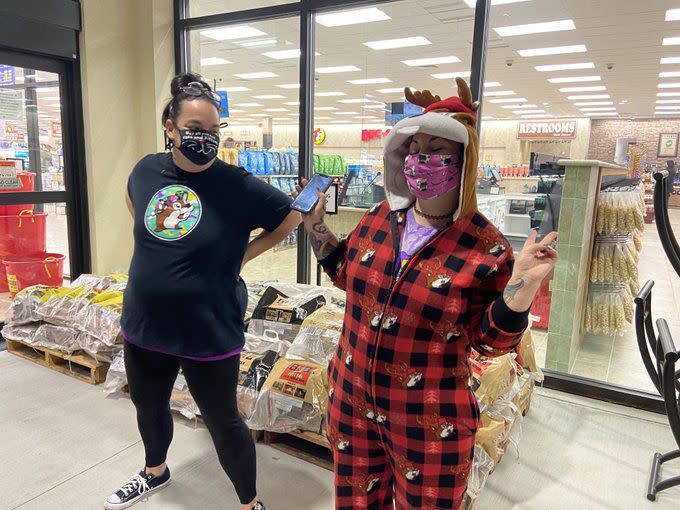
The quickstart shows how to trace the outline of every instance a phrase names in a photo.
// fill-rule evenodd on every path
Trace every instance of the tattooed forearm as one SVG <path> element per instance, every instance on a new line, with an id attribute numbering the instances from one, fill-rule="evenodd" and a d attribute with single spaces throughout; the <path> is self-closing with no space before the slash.
<path id="1" fill-rule="evenodd" d="M 505 289 L 503 293 L 503 297 L 506 303 L 510 303 L 515 297 L 518 291 L 523 288 L 525 284 L 524 280 L 520 278 L 516 282 L 512 283 L 508 282 Z"/>
<path id="2" fill-rule="evenodd" d="M 330 230 L 323 221 L 319 221 L 308 227 L 312 248 L 318 260 L 322 260 L 332 253 L 339 243 L 337 238 Z"/>

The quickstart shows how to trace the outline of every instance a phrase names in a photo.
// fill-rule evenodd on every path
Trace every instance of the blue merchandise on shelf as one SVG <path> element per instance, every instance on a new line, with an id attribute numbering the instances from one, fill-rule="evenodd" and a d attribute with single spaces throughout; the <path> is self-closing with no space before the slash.
<path id="1" fill-rule="evenodd" d="M 238 165 L 243 168 L 247 170 L 249 170 L 249 169 L 247 153 L 248 152 L 239 150 L 238 153 Z"/>
<path id="2" fill-rule="evenodd" d="M 274 173 L 274 168 L 273 157 L 272 152 L 268 151 L 262 151 L 263 159 L 263 164 L 264 174 L 270 175 Z"/>
<path id="3" fill-rule="evenodd" d="M 287 153 L 288 158 L 289 156 L 290 165 L 289 174 L 292 174 L 297 175 L 299 171 L 298 153 Z"/>
<path id="4" fill-rule="evenodd" d="M 289 153 L 282 153 L 281 155 L 280 153 L 281 163 L 281 174 L 290 174 L 290 164 Z"/>
<path id="5" fill-rule="evenodd" d="M 281 174 L 281 155 L 279 152 L 273 151 L 271 153 L 273 164 L 273 173 L 276 174 Z"/>

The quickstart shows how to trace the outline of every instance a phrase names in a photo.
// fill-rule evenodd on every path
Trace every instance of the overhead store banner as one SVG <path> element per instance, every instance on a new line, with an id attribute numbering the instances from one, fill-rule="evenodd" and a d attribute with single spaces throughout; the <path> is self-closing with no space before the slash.
<path id="1" fill-rule="evenodd" d="M 575 139 L 577 123 L 573 120 L 568 121 L 543 121 L 529 122 L 519 121 L 517 139 Z"/>

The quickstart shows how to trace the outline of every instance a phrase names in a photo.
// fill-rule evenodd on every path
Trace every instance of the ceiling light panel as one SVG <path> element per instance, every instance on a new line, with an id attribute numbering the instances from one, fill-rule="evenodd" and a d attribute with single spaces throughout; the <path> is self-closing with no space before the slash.
<path id="1" fill-rule="evenodd" d="M 352 104 L 367 103 L 371 103 L 372 101 L 368 99 L 364 98 L 359 98 L 361 99 L 347 99 L 337 101 L 340 103 Z"/>
<path id="2" fill-rule="evenodd" d="M 575 102 L 574 105 L 577 106 L 602 106 L 611 105 L 615 104 L 611 101 L 595 101 L 591 102 Z"/>
<path id="3" fill-rule="evenodd" d="M 490 91 L 488 92 L 484 92 L 484 95 L 488 97 L 501 96 L 510 96 L 515 95 L 517 94 L 513 91 Z"/>
<path id="4" fill-rule="evenodd" d="M 676 8 L 677 9 L 670 9 L 666 11 L 666 15 L 665 20 L 668 21 L 676 21 L 680 20 L 680 9 Z"/>
<path id="5" fill-rule="evenodd" d="M 499 82 L 485 82 L 484 85 L 485 88 L 501 87 L 501 83 Z"/>
<path id="6" fill-rule="evenodd" d="M 284 96 L 277 94 L 271 94 L 267 95 L 260 95 L 252 96 L 256 99 L 285 99 L 285 96 Z"/>
<path id="7" fill-rule="evenodd" d="M 333 115 L 343 115 L 341 116 L 350 115 L 357 115 L 357 112 L 350 112 L 344 111 L 341 111 L 337 112 L 333 112 Z"/>
<path id="8" fill-rule="evenodd" d="M 616 112 L 587 112 L 589 113 L 585 113 L 585 115 L 590 116 L 616 116 L 620 115 Z"/>
<path id="9" fill-rule="evenodd" d="M 576 28 L 572 19 L 535 23 L 494 28 L 495 32 L 502 37 L 508 37 L 533 34 L 564 31 L 575 30 Z"/>
<path id="10" fill-rule="evenodd" d="M 498 104 L 507 103 L 524 103 L 528 101 L 526 98 L 513 98 L 509 99 L 492 99 L 487 102 L 494 103 L 500 103 Z"/>
<path id="11" fill-rule="evenodd" d="M 581 53 L 588 51 L 585 45 L 569 45 L 567 46 L 563 46 L 539 48 L 532 49 L 518 50 L 517 53 L 523 57 L 529 57 L 564 54 Z"/>
<path id="12" fill-rule="evenodd" d="M 233 93 L 238 92 L 243 92 L 250 91 L 251 89 L 247 87 L 241 86 L 236 86 L 232 87 L 219 87 L 215 90 L 220 91 L 229 92 Z"/>
<path id="13" fill-rule="evenodd" d="M 370 78 L 368 79 L 348 80 L 348 83 L 359 85 L 372 84 L 391 83 L 392 81 L 391 79 L 385 78 Z"/>
<path id="14" fill-rule="evenodd" d="M 550 118 L 554 117 L 553 116 L 552 114 L 527 114 L 525 115 L 521 115 L 521 118 L 528 119 Z"/>
<path id="15" fill-rule="evenodd" d="M 239 103 L 235 106 L 244 107 L 259 107 L 263 106 L 262 104 L 258 103 Z"/>
<path id="16" fill-rule="evenodd" d="M 316 68 L 314 72 L 321 74 L 330 74 L 348 72 L 355 72 L 360 71 L 360 68 L 352 65 L 345 66 L 338 66 L 324 67 Z"/>
<path id="17" fill-rule="evenodd" d="M 386 88 L 384 89 L 380 89 L 376 91 L 383 94 L 389 94 L 404 93 L 404 88 Z"/>
<path id="18" fill-rule="evenodd" d="M 465 71 L 463 72 L 440 73 L 435 74 L 431 75 L 436 79 L 454 79 L 460 77 L 464 78 L 468 78 L 472 75 L 470 71 Z"/>
<path id="19" fill-rule="evenodd" d="M 680 96 L 680 92 L 659 92 L 658 94 L 657 92 L 657 97 L 676 97 Z"/>
<path id="20" fill-rule="evenodd" d="M 603 111 L 616 111 L 616 107 L 590 107 L 588 108 L 580 108 L 580 111 L 586 112 L 588 111 L 592 112 Z"/>
<path id="21" fill-rule="evenodd" d="M 567 83 L 576 83 L 595 82 L 602 81 L 601 76 L 581 76 L 577 77 L 561 77 L 548 79 L 549 82 L 554 84 Z"/>
<path id="22" fill-rule="evenodd" d="M 202 66 L 206 66 L 223 65 L 232 64 L 233 62 L 222 58 L 216 57 L 208 57 L 206 58 L 201 58 L 200 61 L 200 65 Z"/>
<path id="23" fill-rule="evenodd" d="M 420 36 L 415 37 L 411 37 L 385 40 L 371 41 L 363 43 L 366 46 L 375 50 L 385 50 L 428 45 L 433 44 L 427 38 Z"/>
<path id="24" fill-rule="evenodd" d="M 238 25 L 236 26 L 226 27 L 204 30 L 200 32 L 201 35 L 208 38 L 220 41 L 242 39 L 253 37 L 265 36 L 267 34 L 259 30 L 247 25 Z"/>
<path id="25" fill-rule="evenodd" d="M 278 41 L 276 38 L 267 38 L 265 39 L 261 39 L 241 41 L 235 43 L 241 46 L 249 48 L 266 47 L 272 47 L 277 45 Z"/>
<path id="26" fill-rule="evenodd" d="M 676 104 L 680 103 L 680 99 L 667 99 L 663 100 L 656 100 L 656 104 Z"/>
<path id="27" fill-rule="evenodd" d="M 343 96 L 347 95 L 343 92 L 338 91 L 334 91 L 332 92 L 315 92 L 315 96 L 318 97 L 333 97 Z"/>
<path id="28" fill-rule="evenodd" d="M 445 57 L 440 57 L 424 58 L 412 60 L 405 60 L 401 62 L 407 66 L 414 67 L 418 67 L 436 65 L 455 63 L 461 62 L 460 58 L 453 56 L 443 56 Z"/>
<path id="29" fill-rule="evenodd" d="M 668 83 L 659 83 L 658 86 L 659 89 L 676 88 L 680 88 L 680 82 L 670 82 Z"/>
<path id="30" fill-rule="evenodd" d="M 595 64 L 591 62 L 585 63 L 561 64 L 543 65 L 534 67 L 536 71 L 541 72 L 554 72 L 572 70 L 591 69 L 595 69 Z"/>
<path id="31" fill-rule="evenodd" d="M 247 79 L 261 79 L 278 77 L 278 75 L 272 72 L 261 72 L 246 73 L 238 74 L 233 75 L 238 78 Z"/>
<path id="32" fill-rule="evenodd" d="M 492 0 L 491 3 L 492 6 L 509 4 L 516 3 L 520 3 L 525 2 L 531 0 Z M 471 8 L 475 8 L 476 6 L 476 0 L 464 0 L 467 5 Z"/>
<path id="33" fill-rule="evenodd" d="M 314 110 L 319 111 L 330 111 L 337 110 L 337 108 L 335 107 L 315 107 Z"/>
<path id="34" fill-rule="evenodd" d="M 610 99 L 610 95 L 608 94 L 587 94 L 583 95 L 576 95 L 568 96 L 567 99 L 570 100 L 578 100 L 601 99 Z"/>
<path id="35" fill-rule="evenodd" d="M 535 104 L 525 104 L 521 103 L 523 104 L 515 104 L 505 105 L 501 107 L 504 109 L 515 109 L 519 108 L 524 109 L 534 109 L 539 107 Z"/>
<path id="36" fill-rule="evenodd" d="M 675 64 L 680 64 L 680 57 L 662 57 L 660 60 L 660 64 L 664 65 Z"/>
<path id="37" fill-rule="evenodd" d="M 285 108 L 268 108 L 270 109 L 266 109 L 263 111 L 272 112 L 287 112 L 291 111 Z"/>
<path id="38" fill-rule="evenodd" d="M 656 106 L 656 110 L 680 110 L 680 105 L 663 105 L 661 106 Z"/>
<path id="39" fill-rule="evenodd" d="M 577 92 L 592 92 L 603 91 L 607 90 L 605 86 L 585 86 L 581 87 L 568 87 L 560 88 L 559 91 L 564 93 Z"/>
<path id="40" fill-rule="evenodd" d="M 300 84 L 298 83 L 294 83 L 296 84 L 283 84 L 275 85 L 279 88 L 286 89 L 298 89 L 300 88 Z"/>
<path id="41" fill-rule="evenodd" d="M 655 111 L 655 115 L 672 115 L 679 116 L 680 114 L 679 112 L 671 111 Z"/>
<path id="42" fill-rule="evenodd" d="M 664 46 L 679 45 L 680 45 L 680 37 L 667 37 L 663 39 L 662 43 Z"/>
<path id="43" fill-rule="evenodd" d="M 331 13 L 329 14 L 320 14 L 316 16 L 316 22 L 326 27 L 334 27 L 374 22 L 389 20 L 392 19 L 386 13 L 379 9 L 375 8 L 364 8 Z"/>
<path id="44" fill-rule="evenodd" d="M 300 104 L 299 101 L 289 101 L 291 102 L 286 102 L 283 104 L 290 106 L 298 106 Z"/>

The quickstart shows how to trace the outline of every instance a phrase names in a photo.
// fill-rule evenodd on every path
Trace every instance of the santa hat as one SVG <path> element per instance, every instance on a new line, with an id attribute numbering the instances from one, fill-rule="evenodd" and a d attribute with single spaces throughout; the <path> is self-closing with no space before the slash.
<path id="1" fill-rule="evenodd" d="M 463 154 L 462 175 L 458 207 L 454 214 L 454 219 L 477 210 L 475 190 L 476 186 L 478 154 L 478 137 L 476 129 L 476 111 L 478 106 L 472 102 L 471 90 L 463 79 L 457 78 L 458 97 L 451 97 L 443 100 L 429 91 L 412 92 L 409 88 L 405 90 L 406 100 L 425 109 L 423 113 L 398 122 L 387 138 L 384 151 L 385 175 L 385 188 L 387 199 L 392 210 L 402 210 L 411 206 L 415 200 L 408 187 L 403 171 L 404 161 L 409 152 L 410 139 L 419 132 L 451 140 L 462 144 L 464 148 Z"/>

